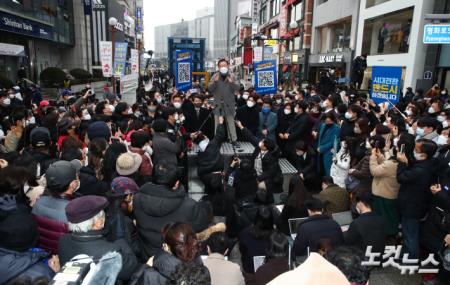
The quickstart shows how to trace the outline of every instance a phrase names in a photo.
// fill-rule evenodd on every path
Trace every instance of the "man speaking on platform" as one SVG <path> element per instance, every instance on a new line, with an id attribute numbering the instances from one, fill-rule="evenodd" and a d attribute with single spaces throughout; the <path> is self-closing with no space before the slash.
<path id="1" fill-rule="evenodd" d="M 239 90 L 239 86 L 235 84 L 232 76 L 229 71 L 228 65 L 230 65 L 226 59 L 219 59 L 218 64 L 219 72 L 213 76 L 213 82 L 209 85 L 208 90 L 213 95 L 214 99 L 215 115 L 215 120 L 216 130 L 219 123 L 219 116 L 223 116 L 226 121 L 228 133 L 228 139 L 234 142 L 237 140 L 236 130 L 234 122 L 235 108 L 235 92 Z"/>

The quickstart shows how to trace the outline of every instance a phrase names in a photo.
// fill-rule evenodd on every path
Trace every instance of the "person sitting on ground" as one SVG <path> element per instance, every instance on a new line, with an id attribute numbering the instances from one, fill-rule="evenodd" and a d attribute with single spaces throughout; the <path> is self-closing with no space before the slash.
<path id="1" fill-rule="evenodd" d="M 229 247 L 230 243 L 228 238 L 226 234 L 222 232 L 217 232 L 212 234 L 206 242 L 207 246 L 208 256 L 203 262 L 210 272 L 212 284 L 217 285 L 244 285 L 245 283 L 244 278 L 240 269 L 239 265 L 236 264 L 225 259 L 229 252 Z"/>
<path id="2" fill-rule="evenodd" d="M 324 206 L 324 214 L 331 215 L 335 213 L 344 212 L 350 210 L 349 196 L 346 190 L 342 188 L 335 184 L 331 176 L 324 176 L 322 179 L 322 190 L 317 196 L 318 199 L 320 199 Z"/>
<path id="3" fill-rule="evenodd" d="M 323 214 L 323 204 L 319 199 L 313 198 L 305 202 L 308 212 L 309 218 L 304 221 L 298 226 L 297 235 L 294 241 L 293 250 L 296 256 L 301 256 L 306 254 L 309 252 L 317 252 L 318 250 L 319 241 L 326 238 L 330 239 L 333 247 L 343 244 L 343 235 L 340 226 L 330 217 Z"/>
<path id="4" fill-rule="evenodd" d="M 325 256 L 328 261 L 339 269 L 346 277 L 351 284 L 360 285 L 366 285 L 369 283 L 370 275 L 370 268 L 362 264 L 364 260 L 364 253 L 360 250 L 356 248 L 347 246 L 341 246 L 329 251 Z"/>

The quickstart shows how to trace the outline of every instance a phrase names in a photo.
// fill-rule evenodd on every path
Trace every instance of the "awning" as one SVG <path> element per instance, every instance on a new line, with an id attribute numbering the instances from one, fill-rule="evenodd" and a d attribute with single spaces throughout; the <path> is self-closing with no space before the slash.
<path id="1" fill-rule="evenodd" d="M 23 57 L 27 56 L 25 54 L 24 46 L 18 45 L 8 44 L 4 43 L 0 43 L 0 55 L 15 56 L 19 57 Z"/>

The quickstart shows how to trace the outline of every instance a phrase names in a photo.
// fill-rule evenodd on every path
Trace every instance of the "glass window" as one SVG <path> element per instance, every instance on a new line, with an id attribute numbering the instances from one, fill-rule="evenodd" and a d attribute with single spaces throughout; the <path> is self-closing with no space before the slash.
<path id="1" fill-rule="evenodd" d="M 328 1 L 329 0 L 320 0 L 316 3 L 318 3 L 318 5 L 322 4 Z"/>
<path id="2" fill-rule="evenodd" d="M 271 18 L 278 14 L 279 14 L 280 8 L 280 0 L 271 0 L 270 3 L 270 16 Z"/>
<path id="3" fill-rule="evenodd" d="M 349 48 L 350 42 L 350 38 L 351 22 L 341 22 L 341 23 L 331 26 L 332 38 L 332 51 L 341 51 L 345 48 Z"/>
<path id="4" fill-rule="evenodd" d="M 300 50 L 301 46 L 301 37 L 299 36 L 297 37 L 295 37 L 294 40 L 294 50 Z"/>
<path id="5" fill-rule="evenodd" d="M 260 24 L 262 24 L 266 23 L 267 19 L 267 6 L 263 6 L 260 11 Z"/>
<path id="6" fill-rule="evenodd" d="M 379 17 L 365 20 L 364 25 L 364 31 L 362 45 L 362 54 L 366 53 L 370 55 L 384 54 L 407 53 L 409 48 L 410 35 L 413 12 L 413 7 L 383 15 Z"/>
<path id="7" fill-rule="evenodd" d="M 390 0 L 367 0 L 366 3 L 366 8 L 369 8 L 376 5 L 389 1 Z"/>

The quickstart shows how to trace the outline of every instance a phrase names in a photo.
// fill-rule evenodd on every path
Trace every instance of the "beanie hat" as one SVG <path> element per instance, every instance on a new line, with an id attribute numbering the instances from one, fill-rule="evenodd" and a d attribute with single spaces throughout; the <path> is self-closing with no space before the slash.
<path id="1" fill-rule="evenodd" d="M 101 121 L 98 121 L 93 123 L 88 126 L 87 134 L 90 141 L 91 141 L 96 138 L 104 138 L 108 141 L 110 140 L 111 136 L 111 131 L 109 127 L 105 122 Z"/>

